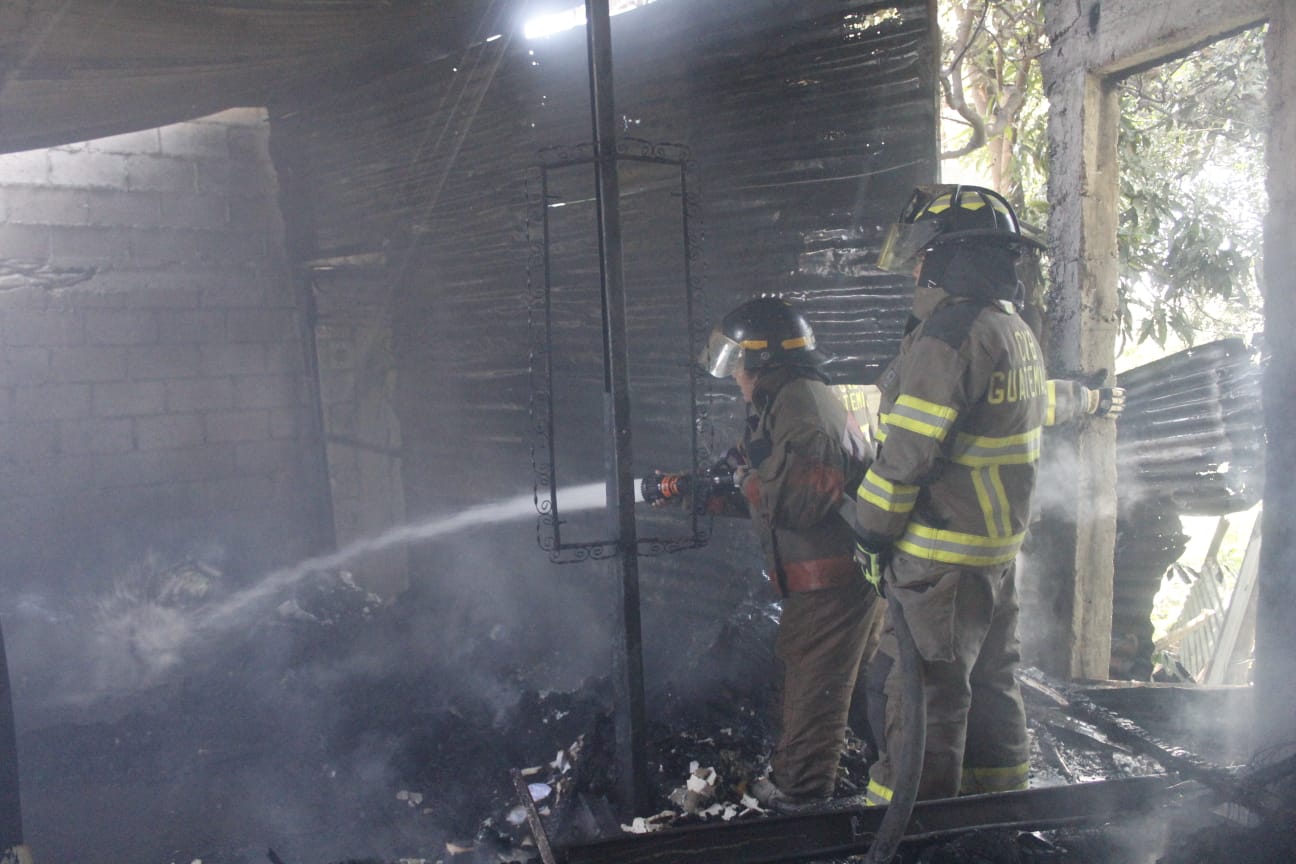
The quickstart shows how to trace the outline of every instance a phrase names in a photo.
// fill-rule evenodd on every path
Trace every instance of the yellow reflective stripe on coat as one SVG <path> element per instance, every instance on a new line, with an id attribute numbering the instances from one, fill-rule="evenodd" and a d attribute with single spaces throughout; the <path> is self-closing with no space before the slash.
<path id="1" fill-rule="evenodd" d="M 920 435 L 931 438 L 939 442 L 944 440 L 949 430 L 957 419 L 959 413 L 956 409 L 944 406 L 906 394 L 898 398 L 887 415 L 887 424 L 894 427 L 903 428 Z"/>
<path id="2" fill-rule="evenodd" d="M 870 779 L 866 791 L 866 806 L 884 806 L 889 805 L 893 797 L 893 790 L 886 786 L 874 780 Z"/>
<path id="3" fill-rule="evenodd" d="M 1025 532 L 1003 537 L 990 537 L 933 528 L 910 521 L 896 547 L 906 553 L 922 559 L 963 566 L 991 566 L 1013 561 L 1025 537 Z"/>
<path id="4" fill-rule="evenodd" d="M 1055 380 L 1049 380 L 1046 382 L 1047 388 L 1047 404 L 1046 415 L 1044 423 L 1045 426 L 1052 426 L 1056 424 L 1057 393 Z"/>
<path id="5" fill-rule="evenodd" d="M 878 417 L 878 427 L 875 436 L 875 441 L 880 444 L 885 441 L 887 434 L 887 426 L 890 414 L 881 413 Z"/>
<path id="6" fill-rule="evenodd" d="M 971 473 L 971 478 L 986 524 L 988 536 L 998 538 L 1006 537 L 1011 529 L 1009 522 L 1011 507 L 997 466 L 980 467 Z"/>
<path id="7" fill-rule="evenodd" d="M 871 468 L 861 482 L 857 494 L 858 498 L 886 512 L 900 514 L 907 514 L 912 511 L 919 495 L 920 487 L 916 485 L 893 483 L 878 475 Z"/>
<path id="8" fill-rule="evenodd" d="M 1040 459 L 1042 440 L 1042 427 L 1036 427 L 1026 432 L 1010 436 L 977 436 L 961 433 L 956 436 L 951 459 L 954 463 L 971 467 L 978 467 L 1017 464 L 1033 464 Z"/>
<path id="9" fill-rule="evenodd" d="M 1016 765 L 997 767 L 983 767 L 977 768 L 964 766 L 960 788 L 960 794 L 971 794 L 994 793 L 1028 789 L 1029 771 L 1029 763 L 1021 763 Z"/>

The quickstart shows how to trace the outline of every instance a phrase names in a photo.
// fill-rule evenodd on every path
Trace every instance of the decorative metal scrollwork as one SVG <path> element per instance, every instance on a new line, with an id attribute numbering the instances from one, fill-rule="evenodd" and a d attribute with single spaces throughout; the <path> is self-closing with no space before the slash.
<path id="1" fill-rule="evenodd" d="M 597 155 L 591 142 L 545 148 L 527 177 L 528 321 L 533 338 L 529 362 L 530 393 L 529 410 L 535 439 L 530 451 L 534 473 L 538 544 L 556 564 L 606 559 L 616 554 L 620 545 L 614 540 L 575 542 L 562 540 L 555 463 L 552 327 L 549 220 L 549 175 L 557 169 L 594 163 Z M 615 159 L 678 166 L 683 220 L 685 288 L 688 310 L 689 389 L 693 416 L 689 431 L 695 471 L 711 462 L 713 435 L 710 419 L 710 379 L 691 362 L 709 336 L 704 314 L 701 268 L 701 205 L 695 165 L 686 146 L 621 137 L 615 145 Z M 667 554 L 704 545 L 709 537 L 710 517 L 693 511 L 688 534 L 675 537 L 647 537 L 638 539 L 637 553 L 646 556 Z"/>

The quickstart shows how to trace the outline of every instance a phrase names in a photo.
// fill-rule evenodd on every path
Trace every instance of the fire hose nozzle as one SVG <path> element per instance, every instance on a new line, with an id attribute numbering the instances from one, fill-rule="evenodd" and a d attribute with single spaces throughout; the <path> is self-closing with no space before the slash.
<path id="1" fill-rule="evenodd" d="M 638 481 L 639 500 L 652 504 L 666 500 L 675 499 L 688 495 L 692 489 L 694 477 L 690 474 L 659 474 L 653 476 L 645 477 Z"/>
<path id="2" fill-rule="evenodd" d="M 636 500 L 652 504 L 692 497 L 695 506 L 702 508 L 711 495 L 734 489 L 734 469 L 722 461 L 706 471 L 695 474 L 687 473 L 657 474 L 636 480 Z"/>

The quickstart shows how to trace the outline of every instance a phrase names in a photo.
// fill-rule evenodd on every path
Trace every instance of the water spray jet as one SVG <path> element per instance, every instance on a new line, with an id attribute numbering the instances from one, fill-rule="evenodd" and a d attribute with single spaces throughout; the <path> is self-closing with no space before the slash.
<path id="1" fill-rule="evenodd" d="M 245 618 L 248 612 L 293 586 L 312 573 L 339 569 L 365 555 L 433 539 L 481 526 L 506 523 L 537 514 L 535 493 L 523 493 L 511 498 L 477 506 L 449 516 L 438 516 L 393 527 L 373 536 L 359 538 L 330 553 L 309 558 L 271 572 L 259 581 L 206 608 L 195 609 L 184 622 L 169 620 L 154 633 L 139 633 L 139 621 L 134 621 L 130 631 L 135 650 L 146 652 L 150 667 L 160 671 L 178 663 L 183 648 L 197 637 L 209 638 L 232 628 Z M 565 489 L 562 494 L 564 511 L 596 510 L 606 506 L 606 486 L 602 481 Z"/>

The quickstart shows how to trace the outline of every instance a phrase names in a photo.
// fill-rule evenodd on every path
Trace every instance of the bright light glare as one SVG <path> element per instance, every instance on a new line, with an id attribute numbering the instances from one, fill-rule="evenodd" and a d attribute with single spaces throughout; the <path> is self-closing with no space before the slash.
<path id="1" fill-rule="evenodd" d="M 526 39 L 538 39 L 581 26 L 586 23 L 585 6 L 583 4 L 560 12 L 538 16 L 527 21 L 522 28 Z M 609 15 L 614 16 L 651 3 L 656 0 L 612 0 L 609 4 Z"/>
<path id="2" fill-rule="evenodd" d="M 556 13 L 536 17 L 527 21 L 524 26 L 524 36 L 528 39 L 537 39 L 580 26 L 585 24 L 585 10 L 582 6 Z"/>

